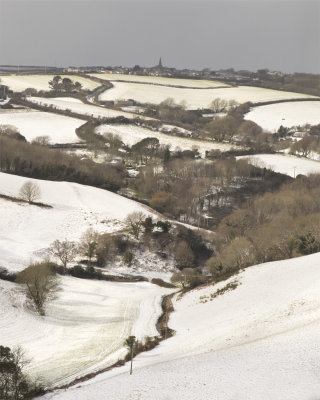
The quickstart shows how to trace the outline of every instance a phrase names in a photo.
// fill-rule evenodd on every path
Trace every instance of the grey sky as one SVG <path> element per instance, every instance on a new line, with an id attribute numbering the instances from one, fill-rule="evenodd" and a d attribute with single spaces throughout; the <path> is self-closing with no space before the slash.
<path id="1" fill-rule="evenodd" d="M 187 67 L 201 69 L 207 67 L 213 69 L 228 68 L 256 70 L 263 67 L 286 72 L 320 72 L 320 1 L 260 0 L 251 1 L 235 0 L 213 1 L 191 0 L 151 0 L 147 1 L 125 0 L 0 0 L 0 64 L 43 65 L 63 66 L 72 65 L 117 65 L 132 66 L 136 65 L 151 66 L 157 64 L 160 54 L 165 65 L 180 68 Z"/>

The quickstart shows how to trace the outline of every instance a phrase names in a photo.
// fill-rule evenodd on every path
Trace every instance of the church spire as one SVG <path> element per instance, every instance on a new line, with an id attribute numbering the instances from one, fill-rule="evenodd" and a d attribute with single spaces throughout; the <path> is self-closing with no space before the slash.
<path id="1" fill-rule="evenodd" d="M 158 67 L 161 68 L 163 67 L 161 58 L 160 56 Z"/>

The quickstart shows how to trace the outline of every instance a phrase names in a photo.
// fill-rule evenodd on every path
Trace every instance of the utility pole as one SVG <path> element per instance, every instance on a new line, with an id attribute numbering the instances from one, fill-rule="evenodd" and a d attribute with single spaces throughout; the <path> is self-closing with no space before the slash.
<path id="1" fill-rule="evenodd" d="M 130 350 L 130 356 L 131 360 L 130 369 L 130 375 L 132 375 L 133 357 L 133 350 L 134 346 L 136 343 L 136 337 L 134 336 L 130 336 L 126 339 L 125 344 Z"/>

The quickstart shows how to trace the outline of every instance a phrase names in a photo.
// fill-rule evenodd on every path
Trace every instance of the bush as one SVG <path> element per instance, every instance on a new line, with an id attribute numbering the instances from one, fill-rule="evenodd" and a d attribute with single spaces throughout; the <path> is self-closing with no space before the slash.
<path id="1" fill-rule="evenodd" d="M 24 285 L 23 290 L 25 292 L 27 300 L 27 306 L 37 312 L 41 315 L 45 315 L 45 304 L 49 301 L 55 299 L 59 290 L 59 284 L 56 278 L 56 273 L 49 263 L 43 262 L 41 263 L 35 263 L 31 264 L 25 269 L 21 271 L 17 274 L 16 282 Z"/>
<path id="2" fill-rule="evenodd" d="M 104 278 L 103 274 L 99 271 L 96 271 L 94 267 L 90 266 L 86 268 L 84 268 L 80 265 L 76 265 L 73 267 L 68 269 L 68 273 L 72 276 L 83 279 L 94 279 L 103 280 Z"/>
<path id="3" fill-rule="evenodd" d="M 132 252 L 128 250 L 127 250 L 124 255 L 123 259 L 126 265 L 131 266 L 134 256 Z"/>
<path id="4" fill-rule="evenodd" d="M 8 271 L 6 268 L 0 267 L 0 279 L 8 281 L 13 282 L 16 280 L 16 274 Z"/>
<path id="5" fill-rule="evenodd" d="M 159 278 L 153 278 L 152 280 L 151 278 L 151 283 L 155 284 L 161 287 L 168 288 L 176 288 L 176 286 Z"/>

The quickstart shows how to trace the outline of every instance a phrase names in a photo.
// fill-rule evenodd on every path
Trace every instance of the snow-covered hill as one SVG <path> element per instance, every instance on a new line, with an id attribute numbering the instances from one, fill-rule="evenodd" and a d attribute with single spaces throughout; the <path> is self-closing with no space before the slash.
<path id="1" fill-rule="evenodd" d="M 110 365 L 126 355 L 126 350 L 123 344 L 128 335 L 134 335 L 140 340 L 147 336 L 154 336 L 158 334 L 155 326 L 157 319 L 161 312 L 161 296 L 171 291 L 146 282 L 134 283 L 121 283 L 78 279 L 64 276 L 60 277 L 62 289 L 57 300 L 47 305 L 45 317 L 41 317 L 23 308 L 24 296 L 19 289 L 19 285 L 0 280 L 0 344 L 11 347 L 21 346 L 31 362 L 26 371 L 31 376 L 41 378 L 47 384 L 65 383 L 75 378 Z"/>
<path id="2" fill-rule="evenodd" d="M 122 227 L 121 221 L 130 213 L 135 211 L 150 212 L 140 204 L 108 191 L 74 183 L 36 180 L 4 173 L 0 173 L 0 194 L 18 197 L 19 190 L 24 183 L 30 180 L 39 185 L 41 192 L 41 197 L 39 201 L 50 205 L 54 208 L 42 208 L 24 203 L 17 203 L 6 200 L 0 198 L 0 252 L 1 256 L 0 265 L 11 270 L 21 269 L 29 263 L 31 258 L 43 255 L 42 251 L 48 247 L 54 240 L 59 239 L 78 240 L 89 227 L 101 232 L 110 232 L 118 230 Z"/>
<path id="3" fill-rule="evenodd" d="M 168 135 L 158 131 L 154 131 L 140 126 L 120 124 L 103 124 L 96 128 L 95 132 L 102 135 L 108 133 L 119 135 L 124 143 L 131 146 L 136 143 L 147 137 L 153 137 L 158 139 L 161 145 L 165 145 L 169 146 L 171 150 L 179 149 L 184 150 L 192 150 L 193 148 L 197 148 L 202 157 L 205 157 L 205 151 L 218 150 L 222 152 L 231 150 L 233 146 L 225 143 L 221 143 L 205 141 Z"/>
<path id="4" fill-rule="evenodd" d="M 258 167 L 270 169 L 276 172 L 288 175 L 292 177 L 295 177 L 300 174 L 307 175 L 313 173 L 320 173 L 320 162 L 308 159 L 287 154 L 259 154 L 252 156 L 241 156 L 236 158 L 238 159 L 247 158 L 251 164 L 258 166 Z"/>
<path id="5" fill-rule="evenodd" d="M 169 325 L 177 331 L 175 335 L 150 352 L 139 355 L 135 360 L 134 375 L 128 376 L 128 365 L 100 375 L 91 380 L 69 389 L 46 395 L 44 399 L 63 400 L 83 400 L 91 398 L 103 400 L 107 393 L 108 400 L 148 400 L 152 398 L 159 400 L 205 400 L 209 399 L 226 400 L 316 400 L 320 393 L 320 359 L 319 354 L 320 338 L 319 334 L 320 322 L 320 253 L 295 259 L 262 264 L 249 268 L 227 282 L 222 282 L 216 285 L 194 290 L 181 298 L 177 297 L 174 302 L 175 311 L 170 318 Z M 239 285 L 234 289 L 214 298 L 216 290 L 224 288 L 226 283 L 236 281 Z"/>
<path id="6" fill-rule="evenodd" d="M 36 75 L 28 74 L 24 75 L 24 74 L 13 74 L 9 75 L 2 75 L 1 78 L 2 84 L 9 86 L 10 89 L 14 91 L 22 91 L 28 88 L 33 88 L 37 90 L 49 90 L 49 80 L 50 82 L 55 75 L 35 74 Z M 92 90 L 96 88 L 99 84 L 90 79 L 79 76 L 71 75 L 62 75 L 62 78 L 69 78 L 73 81 L 79 81 L 85 89 Z"/>
<path id="7" fill-rule="evenodd" d="M 0 113 L 0 125 L 11 125 L 17 128 L 20 133 L 25 137 L 27 141 L 31 141 L 39 136 L 48 136 L 53 144 L 60 143 L 70 143 L 81 142 L 80 138 L 76 135 L 75 130 L 85 122 L 81 119 L 73 118 L 46 112 L 41 112 L 33 110 L 25 110 L 21 111 L 11 110 L 2 110 Z"/>
<path id="8" fill-rule="evenodd" d="M 128 82 L 113 82 L 113 87 L 103 92 L 98 98 L 102 101 L 106 101 L 123 99 L 133 99 L 142 103 L 151 103 L 158 104 L 170 97 L 177 103 L 185 102 L 188 109 L 209 108 L 211 103 L 214 99 L 219 98 L 226 100 L 235 100 L 239 103 L 249 102 L 257 102 L 296 99 L 316 97 L 309 95 L 262 88 L 246 86 L 219 88 L 196 89 L 171 87 L 165 86 L 157 86 Z"/>
<path id="9" fill-rule="evenodd" d="M 262 128 L 271 132 L 276 132 L 281 125 L 285 127 L 300 126 L 307 124 L 315 125 L 320 123 L 320 101 L 305 101 L 301 102 L 286 102 L 279 104 L 274 104 L 257 107 L 255 107 L 243 117 L 247 120 L 251 120 L 261 126 Z"/>
<path id="10" fill-rule="evenodd" d="M 113 118 L 121 116 L 125 117 L 129 119 L 135 118 L 152 119 L 152 118 L 145 117 L 135 114 L 123 111 L 114 110 L 112 109 L 94 105 L 86 104 L 79 100 L 71 97 L 53 98 L 32 97 L 28 97 L 28 100 L 34 103 L 46 106 L 52 106 L 58 109 L 63 110 L 68 110 L 73 112 L 79 114 L 90 116 L 97 118 L 101 117 L 104 118 Z"/>
<path id="11" fill-rule="evenodd" d="M 117 81 L 138 82 L 146 84 L 156 85 L 171 86 L 176 86 L 192 88 L 211 88 L 224 86 L 229 87 L 226 83 L 217 81 L 197 79 L 170 78 L 169 77 L 151 76 L 135 75 L 121 74 L 95 73 L 87 75 L 98 78 L 111 81 Z"/>

